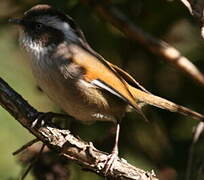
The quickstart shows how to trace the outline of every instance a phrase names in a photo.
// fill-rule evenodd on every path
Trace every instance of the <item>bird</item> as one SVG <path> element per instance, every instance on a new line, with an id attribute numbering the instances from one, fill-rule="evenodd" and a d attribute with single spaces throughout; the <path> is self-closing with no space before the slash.
<path id="1" fill-rule="evenodd" d="M 20 26 L 20 31 L 19 40 L 20 44 L 30 56 L 29 61 L 33 74 L 40 88 L 46 93 L 48 97 L 69 115 L 83 122 L 106 121 L 113 122 L 116 126 L 115 142 L 111 153 L 104 167 L 105 174 L 110 171 L 114 162 L 118 157 L 118 145 L 120 128 L 120 124 L 125 114 L 130 108 L 136 110 L 146 121 L 147 119 L 142 111 L 142 107 L 147 104 L 155 106 L 172 112 L 176 112 L 193 118 L 199 120 L 204 120 L 204 115 L 174 103 L 158 96 L 154 95 L 148 91 L 133 78 L 130 74 L 103 58 L 101 55 L 91 48 L 86 39 L 83 32 L 74 20 L 63 12 L 47 4 L 38 4 L 25 12 L 21 18 L 11 18 L 9 22 Z"/>

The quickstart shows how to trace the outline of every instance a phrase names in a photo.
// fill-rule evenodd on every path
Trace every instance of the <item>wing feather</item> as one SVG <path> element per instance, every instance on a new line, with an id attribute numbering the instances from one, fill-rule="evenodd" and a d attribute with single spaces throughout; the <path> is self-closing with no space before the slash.
<path id="1" fill-rule="evenodd" d="M 78 46 L 74 45 L 70 45 L 70 50 L 72 53 L 72 60 L 83 68 L 85 72 L 84 79 L 88 82 L 92 83 L 98 87 L 102 88 L 124 100 L 143 116 L 144 120 L 148 120 L 142 112 L 140 107 L 137 103 L 135 98 L 134 97 L 131 93 L 128 85 L 126 81 L 122 78 L 120 76 L 110 63 L 108 63 L 100 56 L 96 56 L 92 53 Z"/>
<path id="2" fill-rule="evenodd" d="M 111 62 L 106 61 L 122 78 L 130 85 L 131 85 L 136 88 L 140 89 L 145 92 L 151 94 L 148 90 L 147 90 L 129 74 L 128 73 L 117 66 L 110 63 Z"/>

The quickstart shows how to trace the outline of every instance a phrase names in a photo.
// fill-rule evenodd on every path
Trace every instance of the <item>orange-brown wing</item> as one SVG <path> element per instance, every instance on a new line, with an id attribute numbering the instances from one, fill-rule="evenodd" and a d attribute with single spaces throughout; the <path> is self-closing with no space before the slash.
<path id="1" fill-rule="evenodd" d="M 117 95 L 127 101 L 129 104 L 137 109 L 137 105 L 134 98 L 129 91 L 125 84 L 109 66 L 105 61 L 102 61 L 92 54 L 85 50 L 77 46 L 72 45 L 70 48 L 71 48 L 72 56 L 73 61 L 78 64 L 86 70 L 85 74 L 84 79 L 89 82 L 96 85 L 109 91 L 112 93 L 119 94 Z M 98 80 L 102 85 L 96 83 Z M 77 52 L 80 51 L 80 53 Z"/>
<path id="2" fill-rule="evenodd" d="M 138 84 L 140 83 L 138 82 L 129 74 L 128 73 L 117 66 L 113 64 L 109 63 L 111 62 L 106 61 L 112 68 L 113 69 L 125 80 L 128 84 L 136 88 L 140 89 L 145 92 L 147 93 L 151 93 L 149 91 L 145 89 L 142 85 Z"/>
<path id="3" fill-rule="evenodd" d="M 143 114 L 134 97 L 131 93 L 126 82 L 124 81 L 116 71 L 114 71 L 110 65 L 100 57 L 98 57 L 91 53 L 77 46 L 73 45 L 69 47 L 72 53 L 72 60 L 79 65 L 84 68 L 86 72 L 85 71 L 84 79 L 88 82 L 108 91 L 113 94 L 117 96 L 125 101 L 134 108 L 142 115 L 145 120 L 147 120 L 147 119 L 144 114 Z"/>

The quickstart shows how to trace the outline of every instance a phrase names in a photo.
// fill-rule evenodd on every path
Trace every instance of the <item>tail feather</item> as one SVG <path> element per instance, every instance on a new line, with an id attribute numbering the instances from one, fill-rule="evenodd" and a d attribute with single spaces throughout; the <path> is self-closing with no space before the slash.
<path id="1" fill-rule="evenodd" d="M 141 90 L 135 88 L 129 85 L 129 87 L 128 85 L 130 91 L 137 101 L 138 99 L 139 103 L 140 101 L 163 109 L 168 110 L 172 112 L 176 112 L 182 114 L 186 116 L 189 116 L 193 118 L 194 119 L 204 121 L 204 115 L 194 111 L 190 109 L 176 104 L 170 101 L 154 95 L 146 93 Z"/>

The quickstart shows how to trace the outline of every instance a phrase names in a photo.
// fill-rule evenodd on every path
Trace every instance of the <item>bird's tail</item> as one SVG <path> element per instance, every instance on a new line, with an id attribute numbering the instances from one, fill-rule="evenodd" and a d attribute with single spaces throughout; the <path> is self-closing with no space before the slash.
<path id="1" fill-rule="evenodd" d="M 189 116 L 195 119 L 199 120 L 204 121 L 204 115 L 194 111 L 190 109 L 176 104 L 168 100 L 162 98 L 143 91 L 135 88 L 129 85 L 128 86 L 131 93 L 137 101 L 146 103 L 163 109 L 168 110 L 172 112 L 176 112 L 182 114 L 186 116 Z"/>

